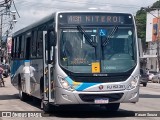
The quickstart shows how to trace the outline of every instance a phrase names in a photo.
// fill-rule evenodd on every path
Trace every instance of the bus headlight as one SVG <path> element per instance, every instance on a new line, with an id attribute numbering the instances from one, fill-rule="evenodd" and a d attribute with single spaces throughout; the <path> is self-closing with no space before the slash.
<path id="1" fill-rule="evenodd" d="M 69 90 L 69 91 L 73 91 L 74 90 L 72 86 L 72 84 L 71 86 L 67 80 L 64 80 L 66 79 L 61 76 L 58 76 L 58 80 L 59 80 L 63 88 Z"/>
<path id="2" fill-rule="evenodd" d="M 130 90 L 136 88 L 137 84 L 138 86 L 139 76 L 135 76 L 135 78 L 133 75 L 133 80 L 131 81 L 127 87 L 127 90 Z"/>

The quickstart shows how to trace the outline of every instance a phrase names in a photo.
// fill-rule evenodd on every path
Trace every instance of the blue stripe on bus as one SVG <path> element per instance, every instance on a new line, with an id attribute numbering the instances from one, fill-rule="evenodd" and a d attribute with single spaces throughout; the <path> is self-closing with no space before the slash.
<path id="1" fill-rule="evenodd" d="M 67 80 L 68 83 L 72 86 L 74 86 L 75 90 L 80 91 L 82 91 L 92 86 L 99 84 L 102 84 L 100 83 L 85 83 L 81 82 L 83 83 L 79 82 L 79 84 L 74 85 L 74 81 L 69 77 L 66 77 L 65 80 Z"/>
<path id="2" fill-rule="evenodd" d="M 18 69 L 22 64 L 23 66 L 25 62 L 30 62 L 30 60 L 13 60 L 12 64 L 11 65 L 11 74 L 15 74 Z"/>
<path id="3" fill-rule="evenodd" d="M 74 88 L 78 91 L 82 91 L 92 86 L 99 84 L 100 83 L 82 83 L 81 85 L 76 88 Z"/>
<path id="4" fill-rule="evenodd" d="M 13 60 L 13 61 L 11 65 L 11 74 L 15 74 L 18 69 L 21 65 L 24 65 L 24 60 Z"/>
<path id="5" fill-rule="evenodd" d="M 69 77 L 67 77 L 65 78 L 70 85 L 74 84 L 73 83 L 73 80 Z"/>

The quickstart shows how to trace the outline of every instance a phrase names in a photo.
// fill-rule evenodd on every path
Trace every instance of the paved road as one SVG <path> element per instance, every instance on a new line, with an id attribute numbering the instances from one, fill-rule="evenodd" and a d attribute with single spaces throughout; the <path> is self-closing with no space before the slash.
<path id="1" fill-rule="evenodd" d="M 77 120 L 82 119 L 97 120 L 107 118 L 105 119 L 110 119 L 115 120 L 113 119 L 124 120 L 147 120 L 145 119 L 152 120 L 159 120 L 160 118 L 160 117 L 135 117 L 135 114 L 140 115 L 144 115 L 143 113 L 138 111 L 149 111 L 150 115 L 154 115 L 151 113 L 156 113 L 158 112 L 151 112 L 154 111 L 159 111 L 158 114 L 160 115 L 160 84 L 154 83 L 149 83 L 147 87 L 141 87 L 140 90 L 140 98 L 139 102 L 135 104 L 129 103 L 122 103 L 118 112 L 114 113 L 110 113 L 106 111 L 103 107 L 95 106 L 76 106 L 62 107 L 58 112 L 47 114 L 51 116 L 52 117 L 38 118 L 27 118 L 32 120 L 36 119 L 41 120 L 56 119 L 61 120 L 65 119 L 71 120 L 69 119 Z M 36 102 L 30 101 L 26 102 L 20 101 L 18 95 L 18 91 L 10 84 L 10 80 L 8 77 L 5 81 L 6 87 L 0 87 L 0 111 L 42 111 L 40 108 L 40 102 Z M 0 118 L 0 120 L 12 119 L 16 119 L 14 118 L 6 118 L 2 117 L 4 118 Z M 20 119 L 26 119 L 26 118 L 17 118 Z M 147 112 L 144 113 L 147 114 Z"/>

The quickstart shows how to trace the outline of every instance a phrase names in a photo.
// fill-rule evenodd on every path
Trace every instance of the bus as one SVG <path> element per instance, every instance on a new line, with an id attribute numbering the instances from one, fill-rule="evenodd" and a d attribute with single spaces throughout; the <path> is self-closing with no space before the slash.
<path id="1" fill-rule="evenodd" d="M 14 33 L 12 41 L 11 80 L 12 85 L 18 89 L 20 99 L 24 100 L 31 96 L 38 98 L 42 101 L 42 107 L 44 111 L 50 110 L 50 106 L 73 105 L 89 104 L 96 105 L 102 105 L 108 110 L 113 110 L 115 111 L 119 109 L 120 103 L 136 103 L 139 99 L 139 86 L 140 72 L 138 43 L 136 26 L 134 16 L 129 13 L 125 13 L 93 11 L 60 11 L 55 13 Z"/>

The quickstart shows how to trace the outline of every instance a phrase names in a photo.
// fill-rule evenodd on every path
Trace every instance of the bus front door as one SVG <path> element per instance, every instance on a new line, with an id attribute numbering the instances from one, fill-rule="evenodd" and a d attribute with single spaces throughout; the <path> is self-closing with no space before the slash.
<path id="1" fill-rule="evenodd" d="M 44 64 L 43 62 L 44 66 L 44 92 L 43 96 L 44 98 L 44 102 L 51 103 L 49 102 L 54 102 L 54 81 L 53 76 L 54 78 L 53 74 L 54 76 L 53 72 L 54 74 L 53 69 L 53 65 L 49 63 L 51 51 L 49 45 L 50 47 L 50 43 L 48 39 L 48 34 L 47 32 L 49 31 L 43 31 L 43 55 L 44 61 L 43 59 Z"/>

